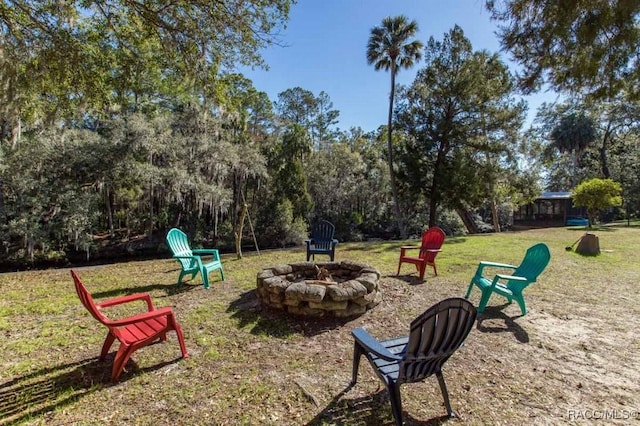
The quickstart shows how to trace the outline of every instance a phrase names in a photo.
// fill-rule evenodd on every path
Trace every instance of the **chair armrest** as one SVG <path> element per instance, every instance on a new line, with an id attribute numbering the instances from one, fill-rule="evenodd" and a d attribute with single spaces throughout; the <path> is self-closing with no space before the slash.
<path id="1" fill-rule="evenodd" d="M 419 250 L 420 248 L 420 246 L 401 246 L 400 248 L 401 250 L 400 257 L 404 257 L 407 250 Z"/>
<path id="2" fill-rule="evenodd" d="M 99 308 L 109 307 L 122 304 L 127 303 L 138 300 L 145 300 L 149 311 L 153 311 L 153 304 L 149 294 L 147 293 L 138 293 L 129 295 L 115 298 L 104 301 L 95 305 Z"/>
<path id="3" fill-rule="evenodd" d="M 211 256 L 215 259 L 213 260 L 220 260 L 219 252 L 218 249 L 196 249 L 191 252 L 195 254 L 193 255 L 200 255 Z"/>
<path id="4" fill-rule="evenodd" d="M 500 279 L 515 281 L 529 281 L 527 278 L 523 277 L 510 275 L 500 274 L 496 274 L 496 278 L 497 277 Z"/>
<path id="5" fill-rule="evenodd" d="M 339 243 L 339 240 L 337 239 L 333 239 L 332 242 L 334 245 Z"/>
<path id="6" fill-rule="evenodd" d="M 217 250 L 219 249 L 192 249 L 192 253 L 198 255 L 217 255 L 219 251 Z"/>
<path id="7" fill-rule="evenodd" d="M 357 328 L 352 331 L 352 335 L 359 345 L 361 345 L 365 350 L 374 354 L 378 357 L 388 361 L 401 361 L 404 357 L 396 355 L 392 353 L 385 347 L 381 344 L 366 331 L 362 328 Z"/>
<path id="8" fill-rule="evenodd" d="M 200 256 L 196 255 L 173 255 L 172 257 L 176 259 L 190 259 L 197 258 Z"/>
<path id="9" fill-rule="evenodd" d="M 110 321 L 108 325 L 113 326 L 123 326 L 159 317 L 173 315 L 172 307 L 164 307 L 162 308 L 143 313 L 133 316 L 124 318 L 119 320 Z"/>
<path id="10" fill-rule="evenodd" d="M 491 285 L 491 289 L 495 288 L 498 283 L 500 280 L 517 281 L 524 282 L 528 282 L 529 280 L 523 277 L 509 275 L 501 274 L 496 274 L 493 279 Z"/>
<path id="11" fill-rule="evenodd" d="M 486 261 L 481 261 L 478 265 L 477 271 L 476 271 L 475 275 L 478 276 L 482 276 L 483 271 L 485 267 L 491 267 L 505 269 L 517 269 L 517 266 L 501 263 Z"/>
<path id="12" fill-rule="evenodd" d="M 428 249 L 421 249 L 421 252 L 426 252 L 435 253 L 440 252 L 443 250 L 441 249 L 430 249 L 426 248 Z"/>

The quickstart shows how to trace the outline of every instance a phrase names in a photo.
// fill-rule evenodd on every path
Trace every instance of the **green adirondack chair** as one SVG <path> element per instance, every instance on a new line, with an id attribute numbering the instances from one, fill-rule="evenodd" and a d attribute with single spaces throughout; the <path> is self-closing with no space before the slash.
<path id="1" fill-rule="evenodd" d="M 199 271 L 201 275 L 205 289 L 209 289 L 209 272 L 220 269 L 221 278 L 224 282 L 224 273 L 218 249 L 191 249 L 186 234 L 177 228 L 173 228 L 167 234 L 166 241 L 175 259 L 181 264 L 181 271 L 178 280 L 178 284 L 182 283 L 182 278 L 186 275 L 190 275 L 193 280 Z M 204 256 L 211 256 L 212 260 L 206 262 L 201 258 Z"/>
<path id="2" fill-rule="evenodd" d="M 519 266 L 485 261 L 480 262 L 475 274 L 471 280 L 465 298 L 468 298 L 475 284 L 482 292 L 477 312 L 483 312 L 492 293 L 498 294 L 506 298 L 510 303 L 515 299 L 521 309 L 522 315 L 526 315 L 526 306 L 522 292 L 528 285 L 536 281 L 537 277 L 541 274 L 548 264 L 550 260 L 550 253 L 548 247 L 543 243 L 539 243 L 529 248 Z M 501 274 L 497 274 L 490 278 L 483 275 L 484 271 L 487 267 L 503 269 L 513 269 L 514 271 L 511 275 Z"/>

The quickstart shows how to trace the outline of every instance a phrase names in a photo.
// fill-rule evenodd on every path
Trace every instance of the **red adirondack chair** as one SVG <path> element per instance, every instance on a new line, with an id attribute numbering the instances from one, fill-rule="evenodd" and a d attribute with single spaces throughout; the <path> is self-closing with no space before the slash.
<path id="1" fill-rule="evenodd" d="M 148 293 L 139 293 L 112 299 L 96 304 L 88 291 L 74 270 L 70 270 L 75 284 L 76 291 L 82 303 L 94 318 L 106 326 L 109 330 L 101 351 L 100 360 L 104 360 L 116 338 L 121 343 L 115 357 L 111 375 L 111 381 L 117 381 L 132 353 L 138 349 L 151 343 L 157 339 L 166 340 L 166 332 L 176 330 L 183 358 L 189 358 L 185 345 L 182 331 L 176 320 L 171 307 L 155 308 Z M 118 320 L 110 320 L 101 312 L 101 308 L 127 303 L 143 299 L 147 305 L 147 312 Z"/>
<path id="2" fill-rule="evenodd" d="M 422 235 L 421 246 L 402 246 L 398 266 L 397 276 L 399 275 L 400 269 L 402 263 L 410 263 L 415 265 L 421 279 L 424 279 L 425 270 L 427 265 L 432 266 L 435 274 L 437 277 L 437 271 L 435 261 L 436 256 L 440 251 L 445 238 L 445 232 L 440 228 L 434 226 L 425 231 Z M 408 256 L 407 253 L 411 250 L 419 250 L 416 256 Z"/>

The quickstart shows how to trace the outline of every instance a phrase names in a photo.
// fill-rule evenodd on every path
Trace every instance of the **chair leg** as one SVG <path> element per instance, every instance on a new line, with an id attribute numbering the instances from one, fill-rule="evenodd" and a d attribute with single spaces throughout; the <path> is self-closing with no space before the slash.
<path id="1" fill-rule="evenodd" d="M 441 371 L 436 373 L 436 376 L 438 380 L 443 397 L 445 404 L 445 406 L 447 410 L 448 416 L 452 418 L 456 416 L 451 407 L 451 406 L 444 378 Z"/>
<path id="2" fill-rule="evenodd" d="M 362 356 L 363 352 L 362 347 L 355 341 L 354 346 L 353 362 L 352 371 L 352 379 L 349 386 L 352 386 L 356 384 L 361 356 Z"/>
<path id="3" fill-rule="evenodd" d="M 175 319 L 172 315 L 171 320 L 171 321 L 176 332 L 182 355 L 183 358 L 187 358 L 189 357 L 184 340 L 183 332 L 182 332 L 181 328 Z"/>
<path id="4" fill-rule="evenodd" d="M 393 414 L 395 421 L 396 426 L 402 426 L 403 421 L 402 412 L 402 405 L 400 391 L 400 385 L 394 382 L 390 382 L 387 386 L 390 396 L 390 400 Z"/>
<path id="5" fill-rule="evenodd" d="M 526 306 L 525 301 L 522 294 L 514 294 L 513 298 L 516 300 L 521 310 L 523 316 L 526 315 Z"/>
<path id="6" fill-rule="evenodd" d="M 434 271 L 434 275 L 436 276 L 438 275 L 437 272 L 436 264 L 434 262 L 432 265 Z"/>
<path id="7" fill-rule="evenodd" d="M 117 381 L 123 370 L 125 365 L 129 359 L 133 350 L 133 346 L 126 346 L 121 343 L 121 345 L 118 350 L 115 357 L 114 362 L 112 369 L 111 380 L 113 382 Z"/>
<path id="8" fill-rule="evenodd" d="M 222 266 L 219 268 L 221 276 L 221 280 L 224 281 L 225 279 L 224 272 Z"/>
<path id="9" fill-rule="evenodd" d="M 402 262 L 401 258 L 400 258 L 398 263 L 398 267 L 397 274 L 396 273 L 397 277 L 399 274 Z"/>
<path id="10" fill-rule="evenodd" d="M 109 332 L 103 344 L 100 357 L 99 359 L 100 361 L 104 361 L 115 339 L 115 336 L 110 332 Z"/>
<path id="11" fill-rule="evenodd" d="M 474 285 L 474 280 L 472 279 L 468 287 L 465 297 L 465 299 L 468 299 L 470 295 Z"/>
<path id="12" fill-rule="evenodd" d="M 485 309 L 492 292 L 491 290 L 485 291 L 487 290 L 483 290 L 482 293 L 481 297 L 477 310 L 478 313 L 482 313 Z"/>
<path id="13" fill-rule="evenodd" d="M 419 267 L 419 271 L 418 269 L 420 279 L 423 280 L 424 278 L 425 273 L 426 269 L 426 263 L 422 263 Z M 417 265 L 416 265 L 417 267 L 419 266 Z"/>
<path id="14" fill-rule="evenodd" d="M 200 272 L 201 274 L 204 286 L 205 289 L 209 289 L 209 283 L 208 270 L 207 272 L 206 268 L 202 267 Z"/>

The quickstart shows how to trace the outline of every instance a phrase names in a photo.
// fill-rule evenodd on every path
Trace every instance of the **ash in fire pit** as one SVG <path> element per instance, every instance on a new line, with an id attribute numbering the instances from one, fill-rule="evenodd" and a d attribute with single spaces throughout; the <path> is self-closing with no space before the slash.
<path id="1" fill-rule="evenodd" d="M 331 315 L 338 317 L 347 317 L 359 315 L 376 306 L 381 302 L 382 296 L 378 286 L 380 272 L 364 264 L 348 261 L 319 263 L 303 262 L 263 269 L 257 276 L 257 295 L 262 304 L 273 308 L 285 310 L 293 314 L 320 317 Z"/>

